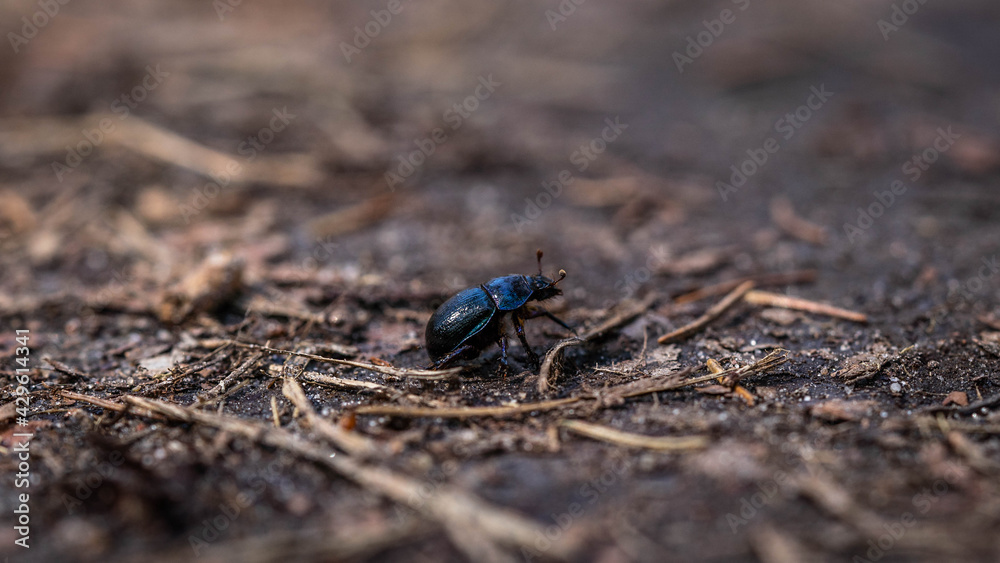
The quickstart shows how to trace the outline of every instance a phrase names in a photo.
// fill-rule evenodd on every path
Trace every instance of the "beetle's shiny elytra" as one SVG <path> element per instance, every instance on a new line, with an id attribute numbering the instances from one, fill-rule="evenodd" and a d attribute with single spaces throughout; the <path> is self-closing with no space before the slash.
<path id="1" fill-rule="evenodd" d="M 481 285 L 464 290 L 449 299 L 437 309 L 428 322 L 426 330 L 426 348 L 436 370 L 458 359 L 474 359 L 487 347 L 495 342 L 500 346 L 502 364 L 507 365 L 507 335 L 503 320 L 509 315 L 518 337 L 534 369 L 538 369 L 539 359 L 527 343 L 523 327 L 524 320 L 538 316 L 545 316 L 567 329 L 572 330 L 567 324 L 543 309 L 532 307 L 529 302 L 540 301 L 561 295 L 561 290 L 555 286 L 567 276 L 564 270 L 560 270 L 560 276 L 556 281 L 541 274 L 542 253 L 540 249 L 537 253 L 539 273 L 533 276 L 525 275 L 509 275 L 495 278 Z"/>

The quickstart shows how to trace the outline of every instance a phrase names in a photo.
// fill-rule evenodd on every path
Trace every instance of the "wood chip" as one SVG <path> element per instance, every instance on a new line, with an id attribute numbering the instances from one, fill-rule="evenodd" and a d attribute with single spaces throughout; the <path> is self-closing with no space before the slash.
<path id="1" fill-rule="evenodd" d="M 809 411 L 812 416 L 819 419 L 830 422 L 856 421 L 870 416 L 878 403 L 873 400 L 857 400 L 831 399 L 811 406 Z"/>
<path id="2" fill-rule="evenodd" d="M 969 404 L 967 393 L 962 391 L 951 391 L 945 398 L 942 404 L 946 406 L 952 404 L 964 407 Z"/>
<path id="3" fill-rule="evenodd" d="M 193 315 L 202 313 L 209 314 L 233 300 L 242 289 L 244 261 L 226 252 L 218 252 L 210 255 L 194 270 L 177 284 L 165 292 L 160 301 L 157 311 L 161 321 L 177 324 Z"/>
<path id="4" fill-rule="evenodd" d="M 0 190 L 0 242 L 9 237 L 14 237 L 28 232 L 35 228 L 37 221 L 35 213 L 29 202 L 14 190 Z"/>

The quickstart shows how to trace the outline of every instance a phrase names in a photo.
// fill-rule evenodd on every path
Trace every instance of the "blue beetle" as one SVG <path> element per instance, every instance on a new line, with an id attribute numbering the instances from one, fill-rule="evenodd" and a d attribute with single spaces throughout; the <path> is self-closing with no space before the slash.
<path id="1" fill-rule="evenodd" d="M 555 285 L 565 278 L 567 272 L 560 270 L 558 280 L 553 280 L 541 274 L 542 250 L 537 250 L 537 256 L 539 271 L 538 275 L 509 275 L 495 278 L 481 285 L 464 290 L 449 299 L 437 309 L 428 321 L 425 334 L 427 350 L 435 369 L 439 369 L 458 359 L 475 359 L 487 347 L 495 342 L 499 344 L 503 366 L 507 368 L 507 333 L 504 326 L 504 320 L 509 314 L 518 337 L 534 369 L 538 370 L 539 360 L 526 341 L 523 325 L 525 319 L 544 315 L 568 330 L 573 331 L 567 324 L 543 309 L 533 307 L 527 302 L 545 300 L 562 294 L 561 290 Z"/>

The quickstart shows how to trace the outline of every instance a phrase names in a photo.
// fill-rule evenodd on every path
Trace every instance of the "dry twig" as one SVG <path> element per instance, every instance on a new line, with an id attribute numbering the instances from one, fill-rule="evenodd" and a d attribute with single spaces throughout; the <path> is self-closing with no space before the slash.
<path id="1" fill-rule="evenodd" d="M 604 389 L 595 394 L 515 405 L 501 406 L 436 408 L 432 407 L 413 407 L 394 405 L 373 405 L 358 407 L 354 412 L 359 415 L 384 415 L 404 417 L 435 417 L 446 418 L 503 417 L 550 410 L 596 401 L 602 404 L 614 404 L 629 398 L 676 389 L 721 378 L 731 387 L 745 377 L 766 372 L 783 363 L 788 359 L 783 355 L 784 350 L 778 350 L 751 365 L 736 368 L 732 368 L 716 373 L 684 379 L 683 376 L 691 372 L 690 367 L 669 374 L 648 378 Z"/>
<path id="2" fill-rule="evenodd" d="M 828 236 L 826 229 L 797 215 L 789 199 L 782 196 L 772 200 L 770 207 L 771 219 L 781 230 L 794 237 L 809 243 L 822 246 L 826 244 Z"/>
<path id="3" fill-rule="evenodd" d="M 778 273 L 755 275 L 719 283 L 694 290 L 676 297 L 673 302 L 676 306 L 700 300 L 704 298 L 724 295 L 747 281 L 753 281 L 756 287 L 780 286 L 804 283 L 812 283 L 817 278 L 818 272 L 814 269 L 807 269 Z"/>
<path id="4" fill-rule="evenodd" d="M 744 296 L 744 300 L 752 304 L 796 310 L 839 318 L 860 323 L 868 323 L 868 318 L 864 314 L 830 305 L 804 299 L 762 291 L 755 290 L 749 292 Z"/>
<path id="5" fill-rule="evenodd" d="M 225 392 L 227 387 L 234 381 L 250 373 L 257 367 L 263 356 L 260 352 L 253 354 L 236 369 L 229 374 L 207 393 L 208 397 L 215 397 Z"/>
<path id="6" fill-rule="evenodd" d="M 742 386 L 737 384 L 732 389 L 732 391 L 743 399 L 749 406 L 753 406 L 755 402 L 754 396 L 745 388 Z M 725 371 L 717 361 L 713 359 L 707 359 L 706 366 L 711 373 L 718 374 Z M 725 382 L 725 378 L 720 376 L 718 380 L 721 384 Z"/>
<path id="7" fill-rule="evenodd" d="M 593 339 L 631 320 L 649 309 L 658 297 L 650 295 L 633 307 L 629 307 L 613 316 L 587 332 L 583 336 L 566 339 L 558 343 L 547 352 L 539 372 L 537 387 L 539 392 L 546 393 L 549 389 L 549 380 L 555 361 L 563 349 L 572 345 L 578 345 Z"/>
<path id="8" fill-rule="evenodd" d="M 285 378 L 283 382 L 282 393 L 305 416 L 307 424 L 319 434 L 338 447 L 352 455 L 369 456 L 381 452 L 375 441 L 363 435 L 345 430 L 321 417 L 315 410 L 297 381 L 291 378 Z"/>
<path id="9" fill-rule="evenodd" d="M 590 423 L 579 420 L 561 420 L 559 425 L 575 433 L 597 440 L 625 446 L 664 451 L 681 451 L 701 449 L 705 448 L 709 441 L 707 436 L 685 436 L 681 437 L 663 436 L 649 436 L 621 431 L 605 426 Z"/>
<path id="10" fill-rule="evenodd" d="M 275 428 L 263 423 L 191 409 L 175 404 L 133 396 L 125 396 L 125 402 L 146 412 L 158 414 L 175 421 L 199 424 L 247 438 L 259 444 L 284 450 L 292 454 L 325 466 L 361 486 L 421 512 L 440 523 L 458 548 L 473 560 L 513 560 L 497 547 L 501 544 L 517 548 L 531 549 L 543 530 L 538 525 L 514 512 L 493 505 L 468 492 L 445 485 L 433 489 L 428 493 L 423 482 L 381 467 L 362 463 L 346 455 L 337 456 L 330 449 L 318 446 L 285 429 Z M 108 401 L 83 395 L 74 394 L 77 400 L 104 406 Z M 559 544 L 555 544 L 550 553 L 557 557 L 566 557 Z M 115 410 L 124 409 L 126 405 L 118 405 Z"/>
<path id="11" fill-rule="evenodd" d="M 701 330 L 711 322 L 719 317 L 755 286 L 753 281 L 746 281 L 741 284 L 724 298 L 713 306 L 704 314 L 692 322 L 669 333 L 660 337 L 657 342 L 660 344 L 664 344 L 685 338 Z"/>
<path id="12" fill-rule="evenodd" d="M 373 363 L 332 358 L 288 350 L 278 349 L 251 343 L 232 341 L 235 346 L 257 350 L 270 353 L 290 355 L 310 359 L 316 361 L 359 368 L 395 377 L 405 377 L 425 379 L 444 379 L 453 377 L 460 373 L 463 368 L 457 367 L 440 370 L 408 369 L 391 366 L 385 366 Z"/>
<path id="13" fill-rule="evenodd" d="M 416 418 L 421 417 L 457 418 L 488 417 L 501 417 L 534 412 L 540 412 L 574 404 L 589 399 L 588 397 L 571 397 L 561 399 L 516 405 L 504 406 L 460 407 L 445 408 L 423 407 L 411 407 L 395 405 L 373 405 L 357 407 L 354 412 L 359 415 L 385 415 Z"/>
<path id="14" fill-rule="evenodd" d="M 382 384 L 372 382 L 332 376 L 313 371 L 302 371 L 296 375 L 296 378 L 314 383 L 357 390 L 386 392 L 391 394 L 398 393 L 397 390 Z M 271 377 L 284 377 L 284 366 L 274 365 L 268 365 L 268 370 Z"/>

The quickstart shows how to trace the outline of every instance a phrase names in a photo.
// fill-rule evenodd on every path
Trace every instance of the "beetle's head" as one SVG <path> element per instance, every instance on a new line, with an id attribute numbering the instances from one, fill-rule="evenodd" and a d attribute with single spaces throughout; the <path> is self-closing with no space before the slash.
<path id="1" fill-rule="evenodd" d="M 546 300 L 561 295 L 563 291 L 555 285 L 567 276 L 565 270 L 560 270 L 558 279 L 554 280 L 543 275 L 530 276 L 529 281 L 533 290 L 532 299 L 539 300 Z"/>
<path id="2" fill-rule="evenodd" d="M 532 299 L 539 300 L 544 300 L 558 296 L 562 294 L 562 290 L 555 286 L 567 276 L 565 270 L 560 270 L 558 279 L 554 280 L 542 274 L 541 263 L 542 251 L 538 249 L 537 255 L 539 270 L 538 275 L 529 277 L 529 281 L 533 292 Z"/>

